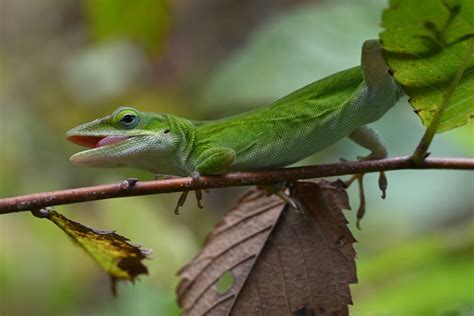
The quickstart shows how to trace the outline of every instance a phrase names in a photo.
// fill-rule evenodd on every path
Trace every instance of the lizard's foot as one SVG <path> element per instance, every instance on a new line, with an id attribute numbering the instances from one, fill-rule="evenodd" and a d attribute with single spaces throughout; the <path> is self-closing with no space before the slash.
<path id="1" fill-rule="evenodd" d="M 198 208 L 202 209 L 203 207 L 202 202 L 201 204 L 203 193 L 202 195 L 202 190 L 199 189 L 194 191 L 195 193 L 195 195 L 197 203 Z"/>
<path id="2" fill-rule="evenodd" d="M 189 191 L 183 191 L 179 198 L 176 206 L 174 211 L 175 215 L 179 215 L 180 214 L 179 209 L 180 208 L 185 204 Z M 201 203 L 202 197 L 202 190 L 195 190 L 195 194 L 197 202 L 197 206 L 202 209 L 203 207 Z"/>
<path id="3" fill-rule="evenodd" d="M 179 198 L 176 206 L 174 212 L 177 215 L 179 215 L 179 208 L 183 206 L 186 201 L 189 191 L 183 191 Z M 196 189 L 198 190 L 194 190 L 197 202 L 197 204 L 198 208 L 202 209 L 203 207 L 201 202 L 202 200 L 202 190 L 200 189 Z M 194 183 L 199 184 L 200 175 L 198 172 L 194 172 L 191 174 L 192 180 Z M 177 177 L 171 176 L 168 177 L 171 178 L 175 178 Z M 204 191 L 207 192 L 209 191 Z"/>
<path id="4" fill-rule="evenodd" d="M 201 203 L 202 199 L 202 191 L 201 189 L 197 189 L 196 191 L 195 189 L 195 195 L 197 202 L 197 204 L 198 208 L 202 209 L 203 207 Z M 191 174 L 192 180 L 195 184 L 199 184 L 200 180 L 200 173 L 196 171 Z"/>
<path id="5" fill-rule="evenodd" d="M 348 187 L 356 180 L 357 180 L 359 188 L 359 192 L 360 202 L 359 207 L 357 213 L 357 218 L 356 227 L 360 230 L 360 223 L 366 211 L 366 205 L 364 188 L 363 181 L 364 174 L 358 174 L 352 176 L 349 180 L 345 181 L 345 186 Z M 384 171 L 380 171 L 379 174 L 378 184 L 380 189 L 382 193 L 381 197 L 385 200 L 388 182 Z M 374 153 L 372 153 L 367 156 L 358 156 L 357 159 L 359 161 L 374 160 L 386 158 Z M 346 162 L 347 160 L 341 158 L 341 161 Z"/>
<path id="6" fill-rule="evenodd" d="M 381 198 L 384 199 L 386 198 L 386 193 L 388 185 L 388 181 L 384 171 L 380 171 L 379 174 L 378 184 L 382 194 L 381 193 Z M 357 159 L 359 161 L 376 160 L 386 158 L 385 156 L 381 156 L 377 154 L 372 153 L 366 156 L 358 156 Z M 358 176 L 354 176 L 345 183 L 352 183 L 355 179 L 353 178 Z M 341 162 L 347 162 L 348 160 L 343 158 L 339 158 Z"/>
<path id="7" fill-rule="evenodd" d="M 282 181 L 271 185 L 262 186 L 264 190 L 266 190 L 268 194 L 269 195 L 270 195 L 274 194 L 280 198 L 286 203 L 294 210 L 298 213 L 303 213 L 304 208 L 303 207 L 299 201 L 290 195 L 289 195 L 285 192 L 288 187 L 289 187 L 287 182 Z"/>
<path id="8" fill-rule="evenodd" d="M 350 186 L 355 180 L 357 180 L 359 188 L 359 194 L 360 202 L 356 217 L 357 218 L 356 225 L 357 228 L 360 229 L 360 222 L 363 217 L 364 217 L 366 209 L 365 195 L 364 191 L 363 180 L 364 174 L 356 174 L 358 175 L 353 175 L 350 179 L 344 182 L 346 188 Z"/>
<path id="9" fill-rule="evenodd" d="M 176 206 L 174 211 L 175 215 L 180 215 L 179 208 L 183 206 L 187 198 L 189 191 L 183 191 L 179 198 Z"/>
<path id="10" fill-rule="evenodd" d="M 380 171 L 379 174 L 378 184 L 380 189 L 382 193 L 381 198 L 384 199 L 386 198 L 386 192 L 388 185 L 388 181 L 384 171 Z"/>
<path id="11" fill-rule="evenodd" d="M 379 151 L 374 151 L 369 154 L 370 155 L 364 156 L 359 156 L 358 155 L 357 160 L 362 161 L 373 160 L 377 160 L 387 158 L 387 151 L 385 150 L 381 150 Z M 386 196 L 388 183 L 387 178 L 385 175 L 385 172 L 381 171 L 379 173 L 379 182 L 378 180 L 380 191 L 382 191 L 382 199 L 385 199 Z"/>
<path id="12" fill-rule="evenodd" d="M 382 192 L 381 196 L 382 200 L 386 198 L 386 192 L 388 185 L 388 181 L 384 171 L 380 171 L 379 174 L 378 184 L 381 191 Z M 359 156 L 356 158 L 360 161 L 375 160 L 386 158 L 386 155 L 381 155 L 376 153 L 372 153 L 366 156 Z"/>

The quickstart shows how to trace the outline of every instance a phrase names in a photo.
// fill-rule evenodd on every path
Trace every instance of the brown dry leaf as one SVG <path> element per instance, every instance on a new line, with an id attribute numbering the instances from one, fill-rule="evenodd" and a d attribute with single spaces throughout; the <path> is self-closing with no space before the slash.
<path id="1" fill-rule="evenodd" d="M 71 220 L 49 208 L 38 211 L 32 213 L 36 216 L 49 219 L 68 235 L 77 244 L 87 252 L 101 268 L 105 270 L 111 277 L 113 294 L 116 295 L 116 282 L 122 280 L 134 281 L 139 274 L 148 274 L 147 266 L 143 265 L 142 260 L 148 257 L 151 252 L 151 249 L 142 248 L 138 245 L 130 243 L 128 239 L 112 231 L 99 230 L 87 227 L 77 222 Z"/>
<path id="2" fill-rule="evenodd" d="M 348 313 L 347 305 L 352 303 L 349 284 L 357 282 L 355 262 L 355 252 L 351 244 L 356 241 L 347 227 L 347 222 L 342 212 L 342 208 L 349 208 L 347 195 L 342 183 L 322 181 L 318 184 L 306 182 L 297 183 L 294 194 L 306 208 L 305 214 L 298 213 L 288 207 L 276 196 L 267 197 L 265 192 L 254 190 L 249 191 L 239 202 L 237 206 L 228 212 L 209 235 L 201 252 L 178 273 L 182 279 L 178 289 L 178 300 L 185 315 L 344 315 Z M 223 291 L 220 286 L 225 275 L 228 289 Z M 229 270 L 233 278 L 228 279 Z"/>

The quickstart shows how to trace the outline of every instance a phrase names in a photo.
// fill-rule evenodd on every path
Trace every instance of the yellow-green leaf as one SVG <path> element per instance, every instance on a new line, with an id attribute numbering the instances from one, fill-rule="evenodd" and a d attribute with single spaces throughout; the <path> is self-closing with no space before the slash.
<path id="1" fill-rule="evenodd" d="M 445 131 L 466 124 L 470 118 L 474 117 L 474 57 L 471 50 L 474 45 L 474 1 L 470 0 L 391 0 L 389 8 L 384 11 L 383 18 L 383 25 L 385 29 L 380 36 L 386 51 L 387 62 L 394 71 L 395 78 L 402 84 L 405 91 L 410 97 L 410 102 L 426 126 L 430 124 L 434 115 L 442 103 L 443 98 L 446 94 L 450 85 L 463 62 L 467 60 L 467 66 L 459 83 L 454 89 L 452 97 L 448 100 L 447 105 L 440 120 L 437 132 Z"/>
<path id="2" fill-rule="evenodd" d="M 112 288 L 115 295 L 116 283 L 117 280 L 125 280 L 134 281 L 137 276 L 141 274 L 148 274 L 147 267 L 141 262 L 151 253 L 151 249 L 141 248 L 139 245 L 131 244 L 127 238 L 117 234 L 113 231 L 107 231 L 90 228 L 71 220 L 51 209 L 34 212 L 35 216 L 49 219 L 69 236 L 92 257 L 95 262 L 110 275 L 112 282 Z"/>

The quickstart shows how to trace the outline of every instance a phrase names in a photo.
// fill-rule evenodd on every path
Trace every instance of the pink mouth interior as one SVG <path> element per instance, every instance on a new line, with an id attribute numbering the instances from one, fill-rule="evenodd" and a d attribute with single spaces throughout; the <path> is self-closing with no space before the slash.
<path id="1" fill-rule="evenodd" d="M 89 148 L 96 148 L 113 144 L 118 143 L 125 140 L 130 137 L 126 136 L 106 136 L 102 137 L 98 136 L 71 136 L 67 138 L 70 142 Z"/>

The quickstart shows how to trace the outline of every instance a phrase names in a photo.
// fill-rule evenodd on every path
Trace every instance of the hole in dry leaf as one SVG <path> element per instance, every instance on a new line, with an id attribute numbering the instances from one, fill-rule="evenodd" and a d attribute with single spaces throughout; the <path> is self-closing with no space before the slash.
<path id="1" fill-rule="evenodd" d="M 227 270 L 222 274 L 217 283 L 217 292 L 220 294 L 222 294 L 229 290 L 232 286 L 234 281 L 234 279 L 233 275 L 231 271 Z"/>

